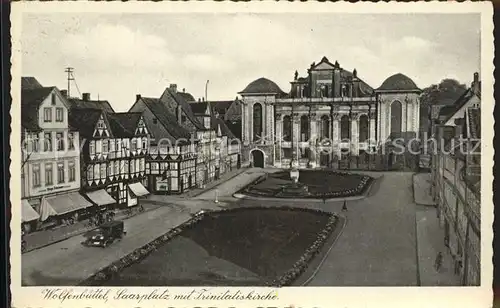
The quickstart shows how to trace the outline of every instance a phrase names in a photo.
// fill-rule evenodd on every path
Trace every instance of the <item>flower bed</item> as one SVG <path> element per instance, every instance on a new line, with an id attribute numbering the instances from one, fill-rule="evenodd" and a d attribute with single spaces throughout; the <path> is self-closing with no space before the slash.
<path id="1" fill-rule="evenodd" d="M 164 248 L 174 238 L 179 235 L 192 240 L 197 243 L 205 243 L 210 254 L 239 265 L 259 275 L 262 285 L 282 286 L 291 284 L 306 269 L 308 264 L 321 248 L 338 223 L 337 215 L 313 209 L 282 207 L 244 207 L 204 213 L 173 229 L 108 266 L 84 281 L 79 285 L 88 286 L 106 285 L 107 282 L 121 275 L 122 271 L 129 270 L 135 266 L 144 263 L 144 259 L 150 255 L 154 257 L 153 253 Z M 281 226 L 269 226 L 269 222 L 275 221 L 279 224 L 281 220 L 287 221 Z M 224 227 L 219 229 L 219 217 L 225 217 Z M 168 280 L 175 281 L 175 277 L 161 278 L 168 284 Z M 165 259 L 165 255 L 160 251 L 156 258 Z M 233 225 L 230 223 L 236 217 L 240 217 L 238 222 Z M 173 258 L 166 261 L 172 268 L 177 265 L 170 263 Z M 253 224 L 256 230 L 246 230 Z M 263 243 L 262 238 L 271 238 Z M 177 251 L 173 246 L 169 251 Z M 138 272 L 145 274 L 139 267 Z M 244 217 L 255 217 L 250 220 Z M 233 215 L 241 212 L 243 215 Z M 206 244 L 207 239 L 212 241 Z M 217 230 L 211 229 L 213 225 Z M 226 233 L 231 229 L 231 234 Z"/>
<path id="2" fill-rule="evenodd" d="M 259 197 L 288 198 L 296 198 L 298 197 L 306 199 L 310 198 L 315 199 L 323 199 L 349 197 L 363 194 L 373 179 L 372 177 L 359 174 L 353 174 L 345 172 L 317 170 L 300 170 L 299 182 L 309 188 L 300 196 L 295 195 L 289 196 L 281 194 L 283 190 L 283 185 L 276 185 L 266 177 L 262 176 L 239 191 L 237 193 Z M 267 176 L 271 179 L 280 179 L 292 182 L 288 171 L 274 173 Z M 267 183 L 269 184 L 265 189 L 261 188 Z M 259 188 L 256 186 L 260 183 Z"/>

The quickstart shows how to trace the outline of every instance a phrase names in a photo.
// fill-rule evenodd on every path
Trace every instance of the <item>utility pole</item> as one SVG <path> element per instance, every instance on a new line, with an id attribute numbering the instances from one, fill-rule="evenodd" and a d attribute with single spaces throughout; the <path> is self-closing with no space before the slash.
<path id="1" fill-rule="evenodd" d="M 65 70 L 65 71 L 67 74 L 67 96 L 70 97 L 70 84 L 74 79 L 73 75 L 72 74 L 74 70 L 75 69 L 71 67 L 67 67 Z"/>

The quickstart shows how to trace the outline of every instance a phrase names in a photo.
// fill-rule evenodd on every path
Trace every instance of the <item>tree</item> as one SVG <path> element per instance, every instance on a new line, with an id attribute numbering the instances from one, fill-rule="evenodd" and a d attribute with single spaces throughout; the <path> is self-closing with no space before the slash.
<path id="1" fill-rule="evenodd" d="M 421 131 L 429 131 L 433 115 L 432 114 L 432 106 L 445 106 L 454 104 L 457 100 L 467 89 L 466 85 L 456 80 L 447 78 L 449 79 L 444 79 L 438 84 L 434 84 L 426 88 L 424 88 L 420 96 L 420 123 Z"/>

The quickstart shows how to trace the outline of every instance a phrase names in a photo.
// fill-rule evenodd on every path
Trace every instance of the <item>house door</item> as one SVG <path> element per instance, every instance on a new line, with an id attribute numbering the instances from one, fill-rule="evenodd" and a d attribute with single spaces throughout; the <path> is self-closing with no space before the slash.
<path id="1" fill-rule="evenodd" d="M 263 168 L 264 166 L 264 155 L 262 151 L 258 150 L 254 150 L 252 153 L 253 162 L 253 166 L 259 168 Z"/>
<path id="2" fill-rule="evenodd" d="M 329 154 L 327 153 L 321 153 L 320 158 L 320 166 L 323 167 L 329 167 L 330 162 L 329 161 Z"/>

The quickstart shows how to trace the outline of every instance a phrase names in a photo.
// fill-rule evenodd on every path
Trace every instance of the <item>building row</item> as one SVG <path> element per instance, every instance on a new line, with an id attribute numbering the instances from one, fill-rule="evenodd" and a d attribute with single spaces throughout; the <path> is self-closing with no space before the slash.
<path id="1" fill-rule="evenodd" d="M 444 236 L 443 240 L 453 259 L 455 272 L 460 278 L 463 285 L 476 286 L 480 285 L 481 217 L 481 103 L 481 84 L 477 72 L 470 87 L 454 103 L 438 110 L 431 128 L 434 137 L 428 144 L 431 154 L 432 195 L 437 204 L 440 224 L 444 231 Z"/>
<path id="2" fill-rule="evenodd" d="M 240 145 L 235 134 L 228 126 L 239 126 L 241 115 L 239 100 L 223 102 L 196 101 L 188 92 L 178 92 L 175 85 L 169 86 L 159 98 L 136 96 L 135 102 L 128 112 L 115 112 L 110 103 L 104 100 L 92 100 L 89 93 L 84 93 L 81 98 L 70 97 L 66 90 L 59 90 L 55 87 L 43 87 L 34 77 L 23 77 L 21 97 L 22 153 L 21 180 L 23 229 L 27 232 L 63 223 L 71 223 L 85 218 L 99 210 L 134 207 L 138 204 L 138 198 L 151 194 L 174 194 L 205 185 L 231 170 L 241 167 Z"/>

